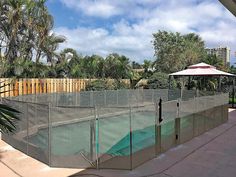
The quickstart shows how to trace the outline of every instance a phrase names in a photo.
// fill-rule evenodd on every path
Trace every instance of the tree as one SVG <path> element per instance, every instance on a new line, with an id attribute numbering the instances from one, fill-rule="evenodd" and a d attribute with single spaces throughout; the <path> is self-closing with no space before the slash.
<path id="1" fill-rule="evenodd" d="M 114 81 L 107 79 L 109 80 L 105 79 L 97 79 L 99 80 L 92 81 L 87 84 L 85 90 L 101 91 L 102 90 L 111 90 L 124 89 L 128 89 L 129 87 L 129 85 L 124 82 L 119 82 L 115 80 L 116 81 L 112 80 Z"/>
<path id="2" fill-rule="evenodd" d="M 206 57 L 206 53 L 204 41 L 197 35 L 193 33 L 189 33 L 189 34 L 183 36 L 185 43 L 185 45 L 183 53 L 180 55 L 184 65 L 189 66 L 193 64 L 199 63 L 200 61 Z"/>
<path id="3" fill-rule="evenodd" d="M 119 55 L 115 53 L 108 55 L 106 59 L 105 60 L 105 76 L 108 77 L 113 78 L 117 80 L 124 79 L 129 79 L 131 77 L 132 73 L 131 74 L 132 68 L 131 70 L 130 62 L 128 58 L 122 55 L 122 56 Z"/>
<path id="4" fill-rule="evenodd" d="M 42 49 L 43 53 L 43 57 L 44 55 L 47 59 L 47 62 L 52 64 L 50 65 L 53 66 L 57 61 L 58 60 L 60 59 L 60 55 L 59 54 L 58 55 L 56 51 L 58 48 L 60 43 L 63 43 L 65 40 L 66 39 L 62 36 L 56 36 L 53 32 L 53 34 L 48 35 L 45 39 Z"/>
<path id="5" fill-rule="evenodd" d="M 148 78 L 153 74 L 152 65 L 153 67 L 153 62 L 149 60 L 144 60 L 144 61 L 143 65 L 142 65 L 144 69 L 143 78 Z"/>
<path id="6" fill-rule="evenodd" d="M 169 85 L 169 78 L 168 74 L 159 72 L 154 73 L 148 80 L 147 83 L 148 88 L 151 89 L 158 89 L 156 88 L 163 89 L 167 89 Z M 175 84 L 173 80 L 172 79 L 171 86 L 173 87 Z"/>
<path id="7" fill-rule="evenodd" d="M 168 73 L 176 72 L 183 69 L 192 64 L 194 64 L 200 61 L 204 55 L 205 54 L 205 50 L 204 41 L 197 35 L 192 33 L 185 35 L 181 35 L 180 33 L 176 33 L 164 31 L 158 31 L 157 33 L 153 34 L 154 39 L 153 42 L 155 53 L 156 59 L 154 63 L 155 68 L 156 67 L 157 71 Z"/>
<path id="8" fill-rule="evenodd" d="M 180 56 L 184 50 L 184 40 L 180 33 L 175 33 L 164 31 L 158 31 L 157 33 L 153 34 L 154 39 L 153 43 L 155 52 L 156 59 L 154 62 L 155 68 L 156 66 L 157 71 L 159 71 L 167 73 L 178 71 L 179 69 L 183 67 L 182 60 L 181 62 Z"/>
<path id="9" fill-rule="evenodd" d="M 236 68 L 233 64 L 230 68 L 230 73 L 236 74 Z"/>
<path id="10" fill-rule="evenodd" d="M 133 61 L 132 62 L 132 69 L 142 69 L 142 65 L 137 62 Z"/>
<path id="11" fill-rule="evenodd" d="M 217 69 L 224 70 L 226 69 L 224 66 L 223 60 L 215 55 L 207 55 L 202 61 L 208 64 L 216 67 Z"/>
<path id="12" fill-rule="evenodd" d="M 1 0 L 0 3 L 0 53 L 3 54 L 4 59 L 11 65 L 14 64 L 14 60 L 26 60 L 23 62 L 27 63 L 29 60 L 31 61 L 35 60 L 35 70 L 41 69 L 37 67 L 42 59 L 46 57 L 47 61 L 52 63 L 58 55 L 55 52 L 58 47 L 58 44 L 65 41 L 65 38 L 62 36 L 58 36 L 52 33 L 53 25 L 53 17 L 49 13 L 47 9 L 45 4 L 46 0 L 37 0 L 33 1 L 29 0 Z M 8 72 L 14 75 L 14 69 L 15 68 L 11 67 L 12 71 Z M 36 78 L 36 75 L 31 76 Z"/>

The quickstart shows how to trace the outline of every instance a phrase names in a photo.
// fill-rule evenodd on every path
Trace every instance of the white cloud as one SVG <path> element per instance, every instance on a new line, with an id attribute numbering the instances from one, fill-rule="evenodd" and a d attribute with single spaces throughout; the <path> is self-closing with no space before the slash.
<path id="1" fill-rule="evenodd" d="M 72 47 L 78 49 L 79 52 L 83 54 L 99 54 L 104 56 L 112 52 L 117 52 L 126 55 L 132 59 L 137 61 L 141 61 L 148 58 L 152 58 L 154 52 L 151 42 L 153 33 L 159 30 L 177 31 L 182 33 L 197 32 L 206 42 L 207 46 L 212 47 L 222 45 L 227 45 L 231 47 L 232 51 L 236 51 L 236 18 L 231 14 L 218 2 L 210 0 L 199 2 L 199 0 L 183 0 L 179 1 L 175 0 L 124 0 L 68 0 L 61 0 L 66 6 L 77 11 L 85 16 L 106 19 L 108 23 L 112 25 L 112 29 L 108 29 L 104 26 L 100 26 L 99 28 L 77 27 L 76 29 L 70 29 L 66 27 L 58 28 L 54 30 L 59 34 L 64 34 L 67 38 L 67 42 L 62 47 Z M 112 19 L 116 15 L 120 20 L 113 23 L 108 19 Z"/>
<path id="2" fill-rule="evenodd" d="M 85 14 L 85 15 L 92 16 L 100 17 L 104 18 L 108 18 L 112 16 L 117 15 L 121 13 L 119 9 L 111 3 L 109 3 L 109 1 L 83 0 L 61 0 L 67 7 L 72 8 L 76 10 L 81 13 L 81 12 Z"/>

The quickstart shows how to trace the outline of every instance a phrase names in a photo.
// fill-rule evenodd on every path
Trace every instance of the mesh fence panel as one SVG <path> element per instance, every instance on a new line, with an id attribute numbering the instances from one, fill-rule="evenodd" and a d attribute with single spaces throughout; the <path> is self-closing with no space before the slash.
<path id="1" fill-rule="evenodd" d="M 99 108 L 98 111 L 99 129 L 98 127 L 99 135 L 98 141 L 99 147 L 98 146 L 99 162 L 99 168 L 103 168 L 124 169 L 131 169 L 130 155 L 131 151 L 130 152 L 131 147 L 130 138 L 130 124 L 131 118 L 129 109 L 121 108 Z"/>
<path id="2" fill-rule="evenodd" d="M 183 90 L 182 95 L 182 100 L 186 100 L 193 99 L 195 96 L 196 98 L 196 90 Z"/>
<path id="3" fill-rule="evenodd" d="M 218 106 L 214 108 L 214 120 L 215 118 L 214 124 L 215 122 L 214 127 L 220 126 L 218 125 L 222 124 L 223 120 L 222 122 L 223 117 L 222 112 L 222 107 L 220 106 Z"/>
<path id="4" fill-rule="evenodd" d="M 180 122 L 180 143 L 183 143 L 193 138 L 194 134 L 194 127 L 193 123 L 194 119 L 193 114 L 192 115 L 188 115 L 184 117 L 181 117 Z"/>
<path id="5" fill-rule="evenodd" d="M 89 107 L 93 106 L 92 94 L 93 93 L 89 91 L 87 92 L 83 91 L 85 92 L 80 92 L 80 96 L 79 99 L 80 97 L 79 101 L 79 105 L 82 107 Z"/>
<path id="6" fill-rule="evenodd" d="M 194 115 L 196 112 L 196 102 L 195 98 L 187 101 L 180 101 L 180 105 L 179 114 L 181 119 L 180 120 L 180 143 L 186 142 L 194 137 Z"/>
<path id="7" fill-rule="evenodd" d="M 213 128 L 214 128 L 214 120 L 215 112 L 213 108 L 209 108 L 211 109 L 208 109 L 203 112 L 205 112 L 204 116 L 205 114 L 205 131 L 207 131 Z"/>
<path id="8" fill-rule="evenodd" d="M 154 96 L 153 94 L 154 100 L 155 102 L 161 98 L 164 102 L 168 101 L 168 89 L 158 89 L 154 90 Z"/>
<path id="9" fill-rule="evenodd" d="M 114 106 L 118 106 L 118 92 L 114 92 L 113 90 L 106 90 L 105 93 L 106 98 L 105 96 L 106 100 L 106 106 L 108 106 L 109 108 L 109 106 L 113 107 Z"/>
<path id="10" fill-rule="evenodd" d="M 196 100 L 195 98 L 187 101 L 180 101 L 180 105 L 179 110 L 180 110 L 179 113 L 180 117 L 184 117 L 194 114 L 196 111 L 197 113 L 196 106 Z"/>
<path id="11" fill-rule="evenodd" d="M 35 96 L 37 97 L 35 98 L 37 103 L 46 104 L 47 104 L 51 101 L 47 98 L 49 98 L 48 95 L 49 94 L 40 94 Z"/>
<path id="12" fill-rule="evenodd" d="M 46 105 L 28 103 L 27 105 L 28 115 L 27 114 L 28 120 L 28 140 L 29 144 L 28 145 L 28 155 L 29 155 L 43 162 L 48 164 L 49 162 L 49 126 L 48 128 L 49 122 L 49 107 Z"/>
<path id="13" fill-rule="evenodd" d="M 116 93 L 117 91 L 118 101 L 118 106 L 129 106 L 129 90 L 117 90 Z"/>
<path id="14" fill-rule="evenodd" d="M 3 140 L 4 140 L 11 145 L 17 149 L 27 154 L 27 103 L 23 102 L 7 100 L 8 99 L 3 99 L 2 102 L 7 105 L 17 110 L 20 110 L 21 113 L 17 114 L 20 120 L 19 121 L 15 121 L 14 123 L 16 127 L 16 131 L 13 133 L 7 134 L 3 134 Z"/>
<path id="15" fill-rule="evenodd" d="M 51 166 L 62 167 L 75 167 L 73 168 L 79 167 L 81 168 L 96 167 L 95 157 L 96 151 L 95 145 L 96 123 L 94 115 L 94 109 L 90 108 L 75 108 L 77 109 L 69 108 L 60 108 L 52 107 L 51 110 L 51 117 L 50 115 L 51 121 Z"/>
<path id="16" fill-rule="evenodd" d="M 205 121 L 204 112 L 198 112 L 194 114 L 194 121 L 193 119 L 194 127 L 194 136 L 198 136 L 205 132 Z"/>
<path id="17" fill-rule="evenodd" d="M 154 97 L 154 91 L 156 90 L 152 89 L 145 89 L 144 88 L 143 93 L 144 102 L 151 103 L 155 102 Z"/>
<path id="18" fill-rule="evenodd" d="M 57 101 L 56 106 L 76 106 L 76 97 L 75 93 L 58 93 L 60 94 L 56 94 L 56 99 Z"/>
<path id="19" fill-rule="evenodd" d="M 105 106 L 106 102 L 105 92 L 103 91 L 94 91 L 93 94 L 93 99 L 94 105 L 99 106 Z"/>
<path id="20" fill-rule="evenodd" d="M 155 157 L 156 155 L 156 111 L 155 113 L 156 108 L 154 104 L 152 104 L 139 108 L 131 108 L 131 112 L 132 140 L 132 168 L 134 168 L 151 159 Z"/>
<path id="21" fill-rule="evenodd" d="M 164 102 L 162 106 L 162 110 L 163 118 L 162 116 L 163 121 L 161 124 L 161 150 L 162 152 L 167 150 L 174 146 L 175 144 L 175 121 L 174 121 L 177 116 L 177 100 L 173 101 L 169 101 L 165 103 Z"/>
<path id="22" fill-rule="evenodd" d="M 180 98 L 181 98 L 181 90 L 179 89 L 171 89 L 169 90 L 168 91 L 168 101 L 172 100 L 176 100 Z"/>
<path id="23" fill-rule="evenodd" d="M 169 101 L 162 104 L 162 115 L 163 123 L 173 120 L 177 117 L 177 105 L 178 101 L 176 100 L 171 100 L 173 101 Z"/>
<path id="24" fill-rule="evenodd" d="M 128 99 L 129 103 L 128 104 L 132 106 L 136 106 L 143 105 L 142 95 L 139 93 L 142 93 L 138 90 L 130 91 L 129 89 L 128 94 Z"/>

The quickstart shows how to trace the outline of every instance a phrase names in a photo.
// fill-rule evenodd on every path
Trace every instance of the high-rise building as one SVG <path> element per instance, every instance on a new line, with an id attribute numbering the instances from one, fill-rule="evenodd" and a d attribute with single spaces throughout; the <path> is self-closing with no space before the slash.
<path id="1" fill-rule="evenodd" d="M 229 65 L 230 63 L 230 48 L 228 47 L 220 47 L 222 46 L 215 48 L 206 48 L 207 54 L 211 55 L 215 55 L 223 60 L 225 66 Z"/>

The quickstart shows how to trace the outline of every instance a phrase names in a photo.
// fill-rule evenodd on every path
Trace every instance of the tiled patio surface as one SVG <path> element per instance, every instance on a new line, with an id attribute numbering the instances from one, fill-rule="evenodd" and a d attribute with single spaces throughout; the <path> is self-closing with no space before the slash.
<path id="1" fill-rule="evenodd" d="M 170 150 L 156 158 L 131 171 L 119 170 L 92 170 L 52 168 L 16 150 L 4 142 L 0 140 L 0 177 L 16 177 L 20 176 L 27 177 L 54 177 L 71 176 L 75 177 L 79 176 L 88 177 L 96 177 L 100 176 L 109 177 L 139 177 L 143 176 L 148 177 L 212 177 L 236 177 L 236 110 L 229 109 L 229 121 L 226 123 L 201 135 L 186 143 L 178 146 Z"/>

